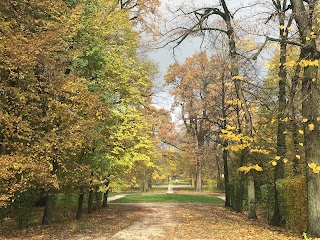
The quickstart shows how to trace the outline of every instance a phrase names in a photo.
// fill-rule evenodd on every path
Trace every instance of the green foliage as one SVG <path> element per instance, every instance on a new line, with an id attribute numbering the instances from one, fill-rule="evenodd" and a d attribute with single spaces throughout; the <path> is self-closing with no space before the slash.
<path id="1" fill-rule="evenodd" d="M 55 209 L 57 209 L 60 211 L 57 211 L 59 220 L 60 219 L 68 219 L 70 216 L 70 214 L 74 214 L 73 210 L 75 210 L 77 205 L 77 200 L 78 194 L 71 190 L 67 191 L 63 192 L 65 193 L 58 194 L 57 198 L 55 202 Z"/>
<path id="2" fill-rule="evenodd" d="M 232 181 L 231 180 L 228 184 L 228 188 L 230 199 L 231 207 L 236 211 L 240 212 L 242 209 L 244 198 L 245 186 L 240 181 L 236 180 Z"/>
<path id="3" fill-rule="evenodd" d="M 207 189 L 209 192 L 215 192 L 218 188 L 218 184 L 217 180 L 213 179 L 207 179 L 207 185 L 206 183 Z"/>
<path id="4" fill-rule="evenodd" d="M 274 205 L 274 186 L 270 184 L 265 184 L 260 186 L 260 191 L 256 192 L 260 195 L 257 198 L 257 199 L 259 206 L 262 210 L 263 217 L 269 220 L 272 217 Z"/>
<path id="5" fill-rule="evenodd" d="M 277 189 L 279 192 L 280 206 L 280 210 L 288 228 L 295 229 L 301 231 L 305 231 L 307 224 L 307 201 L 306 182 L 306 178 L 303 176 L 299 176 L 301 177 L 289 178 L 277 181 Z"/>
<path id="6" fill-rule="evenodd" d="M 31 190 L 28 190 L 28 191 L 20 193 L 19 195 L 15 197 L 15 200 L 12 205 L 12 214 L 14 219 L 18 225 L 19 228 L 28 227 L 29 224 L 32 217 L 33 212 L 34 208 L 34 205 L 37 199 L 37 195 Z"/>
<path id="7" fill-rule="evenodd" d="M 2 224 L 4 219 L 5 219 L 7 215 L 7 210 L 8 212 L 7 208 L 3 207 L 0 207 L 0 227 L 1 225 Z"/>
<path id="8" fill-rule="evenodd" d="M 156 141 L 152 132 L 152 123 L 147 111 L 151 102 L 152 76 L 156 71 L 155 65 L 139 57 L 139 35 L 133 28 L 129 11 L 120 9 L 117 1 L 105 0 L 58 0 L 54 1 L 42 0 L 27 1 L 21 0 L 13 1 L 5 0 L 0 2 L 0 53 L 2 57 L 0 63 L 0 129 L 0 208 L 2 209 L 14 202 L 14 216 L 21 227 L 30 220 L 33 199 L 26 190 L 32 188 L 59 192 L 56 207 L 62 218 L 67 218 L 77 199 L 74 189 L 82 188 L 85 192 L 90 188 L 98 189 L 95 200 L 99 202 L 103 191 L 107 190 L 106 183 L 110 181 L 132 185 L 130 181 L 145 169 L 152 173 L 154 166 L 153 162 L 157 157 Z M 139 8 L 143 7 L 144 2 L 138 2 Z M 159 4 L 153 1 L 155 9 Z"/>

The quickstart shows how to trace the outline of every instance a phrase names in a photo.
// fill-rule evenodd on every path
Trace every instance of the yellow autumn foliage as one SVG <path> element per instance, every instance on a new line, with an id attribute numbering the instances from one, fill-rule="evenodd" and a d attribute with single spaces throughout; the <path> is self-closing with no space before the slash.
<path id="1" fill-rule="evenodd" d="M 241 172 L 247 173 L 251 170 L 259 171 L 263 171 L 263 169 L 257 164 L 250 166 L 240 166 L 242 167 L 238 168 L 238 171 L 243 171 Z"/>
<path id="2" fill-rule="evenodd" d="M 318 166 L 314 163 L 308 163 L 309 168 L 311 168 L 314 173 L 320 173 L 320 166 Z"/>

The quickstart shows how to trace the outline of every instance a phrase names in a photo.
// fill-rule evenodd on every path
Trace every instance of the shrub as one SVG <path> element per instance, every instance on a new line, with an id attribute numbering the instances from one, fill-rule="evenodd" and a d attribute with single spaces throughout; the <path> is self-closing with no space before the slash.
<path id="1" fill-rule="evenodd" d="M 76 193 L 71 190 L 67 191 L 66 191 L 57 195 L 57 199 L 55 203 L 55 208 L 59 211 L 56 211 L 55 215 L 60 219 L 66 219 L 70 218 L 71 215 L 73 215 L 77 205 L 77 197 L 78 197 L 77 193 Z"/>
<path id="2" fill-rule="evenodd" d="M 242 211 L 245 195 L 245 188 L 244 183 L 240 184 L 240 181 L 236 180 L 235 181 L 229 182 L 228 185 L 228 189 L 230 198 L 230 202 L 232 209 L 239 212 Z"/>
<path id="3" fill-rule="evenodd" d="M 6 218 L 7 214 L 7 209 L 4 207 L 0 207 L 0 226 L 2 224 L 4 219 Z"/>
<path id="4" fill-rule="evenodd" d="M 217 181 L 212 179 L 208 179 L 207 182 L 207 190 L 210 192 L 215 192 L 217 189 Z"/>
<path id="5" fill-rule="evenodd" d="M 27 190 L 29 191 L 21 192 L 16 196 L 12 205 L 12 214 L 14 219 L 17 223 L 19 228 L 28 227 L 29 224 L 32 217 L 33 212 L 35 203 L 37 199 L 37 195 L 31 190 Z"/>
<path id="6" fill-rule="evenodd" d="M 307 203 L 306 178 L 303 176 L 293 178 L 289 178 L 277 181 L 277 189 L 279 193 L 280 209 L 281 214 L 286 223 L 286 227 L 297 230 L 302 231 L 306 231 L 307 223 Z"/>
<path id="7" fill-rule="evenodd" d="M 270 184 L 260 185 L 260 190 L 258 198 L 259 207 L 261 208 L 263 217 L 267 219 L 268 220 L 270 220 L 273 214 L 274 202 L 274 186 Z"/>

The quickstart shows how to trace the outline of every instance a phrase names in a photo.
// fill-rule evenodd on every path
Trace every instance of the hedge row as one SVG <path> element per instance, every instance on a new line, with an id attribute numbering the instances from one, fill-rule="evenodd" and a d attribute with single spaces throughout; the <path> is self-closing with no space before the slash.
<path id="1" fill-rule="evenodd" d="M 279 198 L 280 210 L 282 217 L 285 222 L 287 228 L 293 229 L 301 231 L 306 231 L 307 223 L 307 192 L 306 179 L 303 175 L 298 177 L 283 179 L 277 181 L 277 189 L 279 193 Z M 271 184 L 261 185 L 260 189 L 259 206 L 261 207 L 263 215 L 269 220 L 271 219 L 273 213 L 274 201 L 274 188 Z"/>

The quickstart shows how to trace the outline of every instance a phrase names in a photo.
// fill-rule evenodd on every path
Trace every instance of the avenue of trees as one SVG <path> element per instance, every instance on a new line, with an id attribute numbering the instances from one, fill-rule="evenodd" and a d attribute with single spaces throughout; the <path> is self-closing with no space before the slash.
<path id="1" fill-rule="evenodd" d="M 50 224 L 55 200 L 62 194 L 75 193 L 79 195 L 77 218 L 81 218 L 84 195 L 88 196 L 88 213 L 101 204 L 106 205 L 106 198 L 110 184 L 130 187 L 141 183 L 153 173 L 163 177 L 163 170 L 153 163 L 160 155 L 158 139 L 155 135 L 154 128 L 159 127 L 157 115 L 161 115 L 151 104 L 152 78 L 156 71 L 156 66 L 139 55 L 140 38 L 134 26 L 144 31 L 149 27 L 142 19 L 151 10 L 157 7 L 157 1 L 140 1 L 136 3 L 99 0 L 61 1 L 45 1 L 41 0 L 29 1 L 20 0 L 16 1 L 5 0 L 0 3 L 0 22 L 1 26 L 0 61 L 1 92 L 0 97 L 0 179 L 0 205 L 2 217 L 6 217 L 10 210 L 17 218 L 21 226 L 27 223 L 28 219 L 24 210 L 33 205 L 38 198 L 44 199 L 43 224 Z M 134 13 L 127 10 L 134 8 Z"/>
<path id="2" fill-rule="evenodd" d="M 100 207 L 106 207 L 109 189 L 127 189 L 139 186 L 144 192 L 155 182 L 181 174 L 189 178 L 196 191 L 203 191 L 204 187 L 224 190 L 226 195 L 225 205 L 239 212 L 246 210 L 250 219 L 257 218 L 257 207 L 271 225 L 290 227 L 305 232 L 311 237 L 320 237 L 320 139 L 319 44 L 320 4 L 317 0 L 293 0 L 247 1 L 234 5 L 232 1 L 216 0 L 209 4 L 184 3 L 168 6 L 174 16 L 163 35 L 159 33 L 164 30 L 155 20 L 161 17 L 158 0 L 129 0 L 125 1 L 105 0 L 3 0 L 0 4 L 0 209 L 0 221 L 9 215 L 16 218 L 20 227 L 27 225 L 36 202 L 44 201 L 43 224 L 50 224 L 57 199 L 63 197 L 66 204 L 75 195 L 77 199 L 76 218 L 80 220 L 84 206 L 89 213 Z M 148 34 L 158 35 L 160 44 L 175 48 L 182 47 L 186 39 L 202 39 L 202 50 L 182 61 L 170 65 L 164 78 L 174 99 L 172 108 L 179 111 L 180 121 L 172 124 L 170 112 L 152 106 L 153 80 L 158 67 L 143 55 L 147 43 L 140 37 Z"/>

